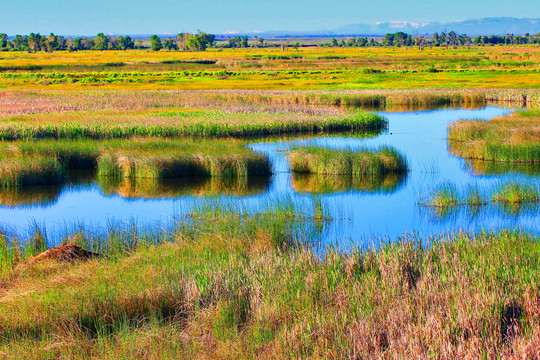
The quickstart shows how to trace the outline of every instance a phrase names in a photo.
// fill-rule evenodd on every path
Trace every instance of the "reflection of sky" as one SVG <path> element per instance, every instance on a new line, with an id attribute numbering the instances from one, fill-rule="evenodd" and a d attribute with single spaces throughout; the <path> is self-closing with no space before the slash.
<path id="1" fill-rule="evenodd" d="M 507 113 L 506 109 L 490 107 L 480 110 L 444 110 L 398 113 L 383 113 L 389 120 L 389 131 L 377 137 L 365 139 L 350 137 L 324 137 L 302 140 L 252 144 L 253 150 L 271 155 L 276 172 L 268 188 L 264 188 L 261 194 L 241 199 L 242 203 L 254 208 L 262 204 L 267 205 L 275 199 L 285 196 L 304 202 L 312 199 L 310 194 L 296 194 L 291 185 L 291 177 L 283 150 L 299 144 L 316 145 L 340 148 L 376 147 L 383 145 L 392 146 L 407 156 L 411 170 L 404 182 L 397 187 L 395 191 L 387 193 L 349 191 L 319 196 L 327 204 L 331 216 L 347 220 L 331 222 L 325 226 L 326 241 L 337 241 L 343 244 L 363 242 L 371 243 L 370 237 L 395 237 L 412 232 L 424 235 L 448 232 L 455 230 L 473 230 L 520 226 L 531 231 L 540 232 L 540 217 L 537 209 L 525 211 L 518 216 L 490 209 L 480 209 L 476 214 L 469 211 L 455 211 L 445 218 L 439 219 L 431 212 L 416 205 L 419 195 L 446 182 L 462 185 L 473 183 L 490 186 L 503 179 L 521 179 L 526 175 L 476 176 L 465 165 L 464 161 L 448 154 L 448 147 L 446 139 L 448 123 L 459 119 L 487 119 Z M 0 223 L 19 229 L 25 229 L 34 220 L 51 228 L 81 222 L 104 227 L 111 219 L 122 220 L 134 219 L 142 223 L 168 220 L 172 215 L 189 211 L 195 197 L 188 196 L 175 199 L 141 200 L 128 200 L 116 195 L 104 196 L 96 184 L 74 189 L 69 187 L 61 192 L 56 202 L 46 207 L 0 208 Z M 225 197 L 233 202 L 240 201 L 232 197 Z"/>

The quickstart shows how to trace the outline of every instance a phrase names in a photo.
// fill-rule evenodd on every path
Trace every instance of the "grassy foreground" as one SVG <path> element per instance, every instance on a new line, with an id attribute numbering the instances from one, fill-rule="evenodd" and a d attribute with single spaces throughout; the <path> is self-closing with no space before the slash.
<path id="1" fill-rule="evenodd" d="M 470 159 L 474 159 L 498 162 L 527 163 L 540 164 L 540 111 L 536 110 L 517 112 L 513 114 L 493 119 L 489 121 L 459 121 L 450 125 L 448 134 L 450 150 L 453 154 Z"/>
<path id="2" fill-rule="evenodd" d="M 337 358 L 534 358 L 540 344 L 539 273 L 540 248 L 537 237 L 514 231 L 469 235 L 461 233 L 430 239 L 403 238 L 396 244 L 382 244 L 378 250 L 358 249 L 343 253 L 328 248 L 323 255 L 297 243 L 301 237 L 313 238 L 309 233 L 298 234 L 296 225 L 324 220 L 324 213 L 305 214 L 291 207 L 284 206 L 256 215 L 216 208 L 197 209 L 187 218 L 160 230 L 145 231 L 136 227 L 112 226 L 105 234 L 81 228 L 66 240 L 106 255 L 86 262 L 64 263 L 48 261 L 24 264 L 21 260 L 46 249 L 47 238 L 43 232 L 36 231 L 27 246 L 17 247 L 10 236 L 2 236 L 0 308 L 0 352 L 4 357 L 44 359 L 66 357 L 71 359 L 166 358 Z"/>

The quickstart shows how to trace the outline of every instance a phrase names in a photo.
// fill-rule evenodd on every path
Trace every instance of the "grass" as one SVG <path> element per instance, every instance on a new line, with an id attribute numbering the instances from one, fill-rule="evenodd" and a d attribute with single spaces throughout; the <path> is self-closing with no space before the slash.
<path id="1" fill-rule="evenodd" d="M 452 184 L 448 183 L 444 184 L 436 189 L 422 196 L 419 204 L 424 206 L 441 208 L 448 207 L 453 207 L 466 205 L 471 206 L 480 206 L 492 203 L 523 204 L 532 204 L 540 202 L 540 190 L 537 185 L 530 183 L 525 183 L 522 181 L 508 181 L 499 183 L 498 185 L 490 189 L 482 189 L 476 185 L 468 185 L 462 190 Z"/>
<path id="2" fill-rule="evenodd" d="M 378 149 L 371 150 L 367 149 L 357 150 L 336 150 L 311 146 L 309 147 L 301 147 L 291 150 L 288 156 L 292 171 L 295 173 L 301 173 L 327 175 L 377 176 L 391 173 L 398 174 L 403 174 L 407 172 L 408 168 L 406 159 L 394 149 L 389 147 L 382 147 Z"/>
<path id="3" fill-rule="evenodd" d="M 28 242 L 5 235 L 1 252 L 2 276 L 0 331 L 0 352 L 11 358 L 183 358 L 333 358 L 368 357 L 401 358 L 414 354 L 419 357 L 530 357 L 534 355 L 540 328 L 537 314 L 539 238 L 517 231 L 488 232 L 474 236 L 460 233 L 430 239 L 404 238 L 396 243 L 381 244 L 379 249 L 356 248 L 344 254 L 327 248 L 323 255 L 297 242 L 301 238 L 313 238 L 308 233 L 299 236 L 294 223 L 306 223 L 311 217 L 298 217 L 296 208 L 285 205 L 257 215 L 215 207 L 199 207 L 187 218 L 162 229 L 145 230 L 132 226 L 112 226 L 104 234 L 82 227 L 66 239 L 108 256 L 86 262 L 22 264 L 21 260 L 47 247 L 47 233 L 35 230 Z"/>
<path id="4" fill-rule="evenodd" d="M 14 187 L 30 185 L 44 185 L 61 182 L 66 171 L 72 169 L 96 169 L 101 177 L 132 178 L 151 178 L 155 179 L 197 176 L 235 178 L 256 175 L 268 175 L 272 173 L 271 165 L 268 158 L 245 148 L 245 143 L 237 140 L 215 140 L 211 141 L 198 139 L 168 140 L 153 138 L 141 138 L 129 141 L 93 141 L 89 140 L 77 141 L 61 141 L 11 142 L 0 145 L 0 172 L 1 185 L 5 187 Z"/>
<path id="5" fill-rule="evenodd" d="M 459 121 L 450 125 L 448 135 L 450 150 L 453 154 L 470 159 L 498 162 L 540 164 L 540 112 L 536 110 L 530 110 L 516 113 L 487 121 Z"/>
<path id="6" fill-rule="evenodd" d="M 0 171 L 0 186 L 12 188 L 22 186 L 42 185 L 47 184 L 55 184 L 63 181 L 63 170 L 57 159 L 45 157 L 32 157 L 34 158 L 18 159 L 9 158 L 1 160 Z"/>
<path id="7" fill-rule="evenodd" d="M 110 89 L 260 89 L 293 89 L 350 88 L 375 89 L 462 88 L 538 88 L 538 83 L 534 79 L 538 72 L 538 48 L 533 46 L 498 46 L 448 50 L 437 48 L 423 50 L 398 48 L 332 48 L 312 47 L 299 49 L 293 52 L 276 49 L 215 49 L 204 52 L 187 52 L 109 51 L 105 52 L 87 51 L 72 53 L 63 52 L 30 54 L 17 52 L 3 53 L 0 71 L 0 86 L 8 88 L 53 89 L 86 89 L 98 86 Z M 111 66 L 123 63 L 122 67 Z"/>

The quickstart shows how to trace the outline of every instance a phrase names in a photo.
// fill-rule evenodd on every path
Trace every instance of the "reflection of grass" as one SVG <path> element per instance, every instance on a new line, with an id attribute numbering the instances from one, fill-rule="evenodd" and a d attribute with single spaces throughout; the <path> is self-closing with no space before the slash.
<path id="1" fill-rule="evenodd" d="M 17 207 L 40 206 L 46 206 L 54 203 L 57 199 L 61 188 L 57 186 L 49 186 L 45 187 L 41 186 L 37 187 L 33 186 L 32 187 L 14 188 L 0 188 L 0 206 L 3 207 L 13 208 Z"/>
<path id="2" fill-rule="evenodd" d="M 263 192 L 268 189 L 269 181 L 269 177 L 263 176 L 258 177 L 241 177 L 236 179 L 212 178 L 199 178 L 195 177 L 191 178 L 161 180 L 153 179 L 126 179 L 119 181 L 108 178 L 99 178 L 98 183 L 103 192 L 107 195 L 117 194 L 124 198 L 135 199 L 147 199 L 176 198 L 186 196 L 204 197 L 211 196 L 232 195 L 237 197 L 252 196 Z"/>
<path id="3" fill-rule="evenodd" d="M 356 176 L 371 175 L 381 175 L 391 173 L 402 174 L 408 171 L 406 159 L 393 148 L 383 147 L 379 149 L 371 150 L 336 150 L 325 148 L 312 146 L 308 147 L 300 147 L 291 151 L 288 157 L 293 172 L 299 173 L 303 173 L 335 175 L 352 175 Z"/>
<path id="4" fill-rule="evenodd" d="M 540 164 L 540 112 L 535 111 L 521 112 L 488 121 L 459 121 L 450 125 L 448 134 L 451 152 L 459 156 L 471 159 L 500 162 L 529 163 Z"/>
<path id="5" fill-rule="evenodd" d="M 306 247 L 294 245 L 297 240 L 311 237 L 308 233 L 297 234 L 297 226 L 314 220 L 295 216 L 297 209 L 284 206 L 256 215 L 246 214 L 245 209 L 233 212 L 223 208 L 199 208 L 182 221 L 149 231 L 134 225 L 113 224 L 104 233 L 82 226 L 69 236 L 69 241 L 107 256 L 85 262 L 65 263 L 49 262 L 27 265 L 19 263 L 48 245 L 47 233 L 36 228 L 28 244 L 7 235 L 0 236 L 0 273 L 2 281 L 0 304 L 0 351 L 26 358 L 131 358 L 136 353 L 145 358 L 250 358 L 271 350 L 271 358 L 314 358 L 323 352 L 337 358 L 347 358 L 352 352 L 363 359 L 378 355 L 391 358 L 402 358 L 414 351 L 421 359 L 440 354 L 470 357 L 496 348 L 511 355 L 518 345 L 534 349 L 534 340 L 540 329 L 535 314 L 539 288 L 529 284 L 538 282 L 537 260 L 540 253 L 538 238 L 518 231 L 488 232 L 474 236 L 462 232 L 430 240 L 430 246 L 423 246 L 420 239 L 408 236 L 399 241 L 381 245 L 380 251 L 364 248 L 341 252 L 329 249 L 321 256 Z M 509 322 L 517 326 L 518 337 L 506 336 L 503 332 Z M 519 316 L 506 316 L 511 306 L 519 310 Z M 420 348 L 414 339 L 428 339 Z"/>
<path id="6" fill-rule="evenodd" d="M 306 174 L 293 173 L 292 180 L 292 186 L 296 192 L 303 193 L 328 194 L 352 191 L 356 191 L 370 193 L 392 193 L 404 182 L 405 174 L 387 174 L 379 176 L 354 176 Z"/>
<path id="7" fill-rule="evenodd" d="M 466 163 L 467 168 L 470 168 L 474 175 L 501 175 L 510 173 L 519 174 L 524 174 L 530 176 L 540 176 L 540 163 L 536 164 L 518 163 L 500 162 L 476 160 L 467 160 Z"/>

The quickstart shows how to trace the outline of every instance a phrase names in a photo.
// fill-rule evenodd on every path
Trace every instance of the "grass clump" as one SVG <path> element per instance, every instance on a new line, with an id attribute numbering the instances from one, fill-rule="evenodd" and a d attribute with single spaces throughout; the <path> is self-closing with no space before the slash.
<path id="1" fill-rule="evenodd" d="M 492 197 L 493 202 L 507 203 L 534 203 L 540 201 L 540 191 L 538 187 L 531 184 L 524 184 L 517 182 L 509 182 L 511 183 L 501 184 Z"/>
<path id="2" fill-rule="evenodd" d="M 268 175 L 272 173 L 271 165 L 267 157 L 255 153 L 247 154 L 218 155 L 192 154 L 179 153 L 175 154 L 165 153 L 116 153 L 104 153 L 98 160 L 98 176 L 110 176 L 120 178 L 147 178 L 152 179 L 175 178 L 192 176 L 215 177 L 244 177 L 258 175 Z"/>
<path id="3" fill-rule="evenodd" d="M 532 110 L 527 112 L 520 112 L 487 121 L 459 121 L 450 125 L 448 133 L 449 144 L 452 153 L 461 157 L 486 161 L 520 163 L 540 164 L 540 111 Z"/>
<path id="4" fill-rule="evenodd" d="M 364 149 L 360 150 L 336 150 L 325 148 L 309 146 L 311 147 L 300 147 L 292 150 L 288 156 L 292 171 L 295 173 L 307 173 L 325 175 L 347 175 L 358 176 L 381 175 L 390 173 L 401 174 L 408 172 L 408 166 L 405 157 L 391 147 L 383 147 L 373 150 Z"/>
<path id="5" fill-rule="evenodd" d="M 420 205 L 440 208 L 461 206 L 465 205 L 470 206 L 480 206 L 492 203 L 533 204 L 539 201 L 540 191 L 537 186 L 531 183 L 526 183 L 514 181 L 500 183 L 497 187 L 482 189 L 475 185 L 467 185 L 463 190 L 457 188 L 454 184 L 446 183 L 423 196 L 423 199 L 419 201 Z"/>
<path id="6" fill-rule="evenodd" d="M 0 147 L 0 163 L 3 164 L 0 180 L 4 186 L 44 185 L 62 181 L 64 172 L 73 169 L 87 169 L 96 170 L 101 177 L 162 179 L 193 176 L 237 178 L 257 175 L 268 176 L 272 171 L 270 160 L 265 156 L 247 149 L 244 142 L 237 140 L 213 140 L 195 139 L 173 140 L 154 138 L 138 138 L 127 141 L 112 140 L 102 141 L 83 140 L 77 141 L 66 140 L 4 143 L 4 147 Z"/>
<path id="7" fill-rule="evenodd" d="M 23 158 L 4 158 L 0 159 L 0 186 L 11 188 L 22 186 L 26 186 L 50 184 L 56 184 L 62 181 L 64 177 L 64 170 L 57 159 L 49 157 L 43 157 Z"/>

